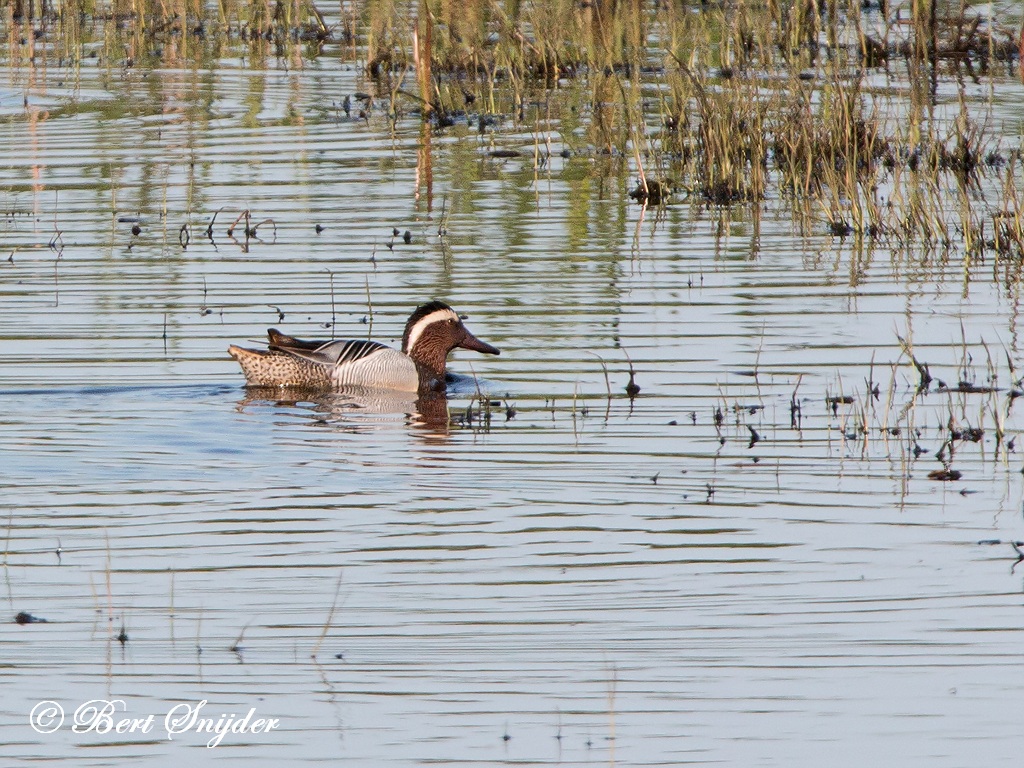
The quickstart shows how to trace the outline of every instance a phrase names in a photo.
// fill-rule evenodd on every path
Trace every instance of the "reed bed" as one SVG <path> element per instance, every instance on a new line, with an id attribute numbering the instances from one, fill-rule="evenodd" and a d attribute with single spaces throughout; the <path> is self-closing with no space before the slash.
<path id="1" fill-rule="evenodd" d="M 361 115 L 386 114 L 391 122 L 414 118 L 442 129 L 462 119 L 490 134 L 533 124 L 537 136 L 561 129 L 565 151 L 606 156 L 602 172 L 638 179 L 632 196 L 644 206 L 688 200 L 707 206 L 762 206 L 768 201 L 787 201 L 801 227 L 852 239 L 857 251 L 880 246 L 978 262 L 992 256 L 994 274 L 1016 278 L 1024 261 L 1024 217 L 1021 206 L 1024 154 L 1019 143 L 1009 147 L 965 94 L 965 82 L 988 78 L 991 93 L 1020 66 L 1021 34 L 959 4 L 924 0 L 892 5 L 888 0 L 825 0 L 818 2 L 653 3 L 613 0 L 469 0 L 364 0 L 216 0 L 18 0 L 5 6 L 6 55 L 15 67 L 53 60 L 68 66 L 92 56 L 110 67 L 199 65 L 229 54 L 240 54 L 253 66 L 264 66 L 275 56 L 296 64 L 322 55 L 356 63 L 365 78 Z M 540 164 L 552 150 L 549 142 L 534 153 Z"/>

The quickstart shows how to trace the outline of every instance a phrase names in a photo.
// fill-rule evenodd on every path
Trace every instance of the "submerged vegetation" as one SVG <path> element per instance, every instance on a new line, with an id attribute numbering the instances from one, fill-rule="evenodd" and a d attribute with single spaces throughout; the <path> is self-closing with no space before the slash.
<path id="1" fill-rule="evenodd" d="M 755 216 L 769 200 L 789 205 L 801 229 L 852 238 L 859 253 L 881 244 L 895 252 L 915 250 L 972 260 L 995 258 L 994 274 L 1017 275 L 1024 260 L 1021 145 L 1006 146 L 996 135 L 1020 134 L 1019 128 L 993 130 L 988 111 L 978 111 L 978 88 L 987 87 L 989 103 L 998 97 L 996 82 L 1016 77 L 1023 41 L 1017 28 L 1008 28 L 961 4 L 919 0 L 899 4 L 880 0 L 822 0 L 818 2 L 606 2 L 599 0 L 420 2 L 283 0 L 18 0 L 5 6 L 6 54 L 14 68 L 57 64 L 71 68 L 92 57 L 108 68 L 146 66 L 203 66 L 232 54 L 259 68 L 275 57 L 294 67 L 325 55 L 351 62 L 364 74 L 365 90 L 344 101 L 344 112 L 390 121 L 419 120 L 432 131 L 462 122 L 492 136 L 508 125 L 531 128 L 537 169 L 556 151 L 607 158 L 602 171 L 629 180 L 634 200 L 652 207 L 687 200 L 714 207 L 748 206 Z"/>

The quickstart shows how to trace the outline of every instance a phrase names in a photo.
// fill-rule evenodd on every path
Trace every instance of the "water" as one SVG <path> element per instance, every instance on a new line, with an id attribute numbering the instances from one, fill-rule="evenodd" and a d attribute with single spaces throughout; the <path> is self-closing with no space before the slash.
<path id="1" fill-rule="evenodd" d="M 1024 539 L 1020 456 L 1006 445 L 1021 430 L 1006 356 L 1020 366 L 1018 283 L 991 279 L 991 266 L 936 259 L 909 260 L 880 248 L 866 261 L 824 228 L 799 235 L 782 201 L 769 202 L 761 219 L 676 203 L 659 218 L 628 200 L 629 176 L 602 176 L 602 157 L 579 149 L 534 170 L 530 127 L 503 126 L 493 141 L 465 124 L 432 135 L 428 184 L 420 120 L 347 119 L 338 105 L 364 86 L 357 67 L 323 57 L 302 67 L 221 60 L 213 70 L 6 67 L 3 73 L 0 376 L 5 607 L 0 745 L 6 766 L 60 758 L 81 766 L 210 763 L 496 764 L 1009 765 L 1016 762 L 1022 582 L 1011 541 Z M 451 368 L 480 378 L 492 402 L 488 419 L 468 386 L 448 397 L 451 417 L 402 398 L 331 396 L 268 399 L 246 392 L 226 344 L 260 338 L 271 324 L 296 335 L 398 338 L 410 309 L 433 296 L 451 302 L 501 357 L 456 353 Z M 205 713 L 279 719 L 270 732 L 227 734 L 214 750 L 191 728 L 168 740 L 164 716 L 206 699 Z M 155 718 L 147 733 L 73 732 L 73 710 L 92 699 L 124 701 L 117 718 Z M 998 373 L 996 393 L 934 392 L 915 398 L 918 377 L 896 338 L 912 336 L 915 355 L 950 386 Z M 950 482 L 929 479 L 951 426 L 985 428 L 980 442 L 955 441 Z M 53 734 L 36 733 L 28 715 L 41 700 L 59 702 L 68 718 Z M 997 120 L 1019 121 L 1020 83 L 1000 75 Z M 258 236 L 225 230 L 247 208 Z M 491 158 L 492 144 L 524 149 L 523 158 Z M 641 394 L 626 397 L 631 361 Z M 47 621 L 18 626 L 19 611 Z M 202 234 L 218 209 L 212 240 Z"/>

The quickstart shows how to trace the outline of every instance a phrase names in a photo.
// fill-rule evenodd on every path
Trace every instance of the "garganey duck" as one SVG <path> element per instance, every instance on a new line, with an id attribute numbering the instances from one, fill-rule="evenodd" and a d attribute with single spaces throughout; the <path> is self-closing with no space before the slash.
<path id="1" fill-rule="evenodd" d="M 301 340 L 285 335 L 275 329 L 268 329 L 269 345 L 266 351 L 229 346 L 228 353 L 241 365 L 247 385 L 269 387 L 335 388 L 364 387 L 415 392 L 444 391 L 446 384 L 446 363 L 449 352 L 458 347 L 495 355 L 501 354 L 498 349 L 478 339 L 466 328 L 458 314 L 448 304 L 433 300 L 417 308 L 407 321 L 403 335 L 401 352 L 378 342 L 366 340 Z"/>

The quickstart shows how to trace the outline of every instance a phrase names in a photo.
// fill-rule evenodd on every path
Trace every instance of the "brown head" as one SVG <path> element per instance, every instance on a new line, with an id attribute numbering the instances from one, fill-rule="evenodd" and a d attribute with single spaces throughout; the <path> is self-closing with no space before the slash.
<path id="1" fill-rule="evenodd" d="M 410 317 L 405 328 L 402 344 L 402 351 L 421 367 L 438 376 L 444 376 L 447 357 L 454 348 L 464 348 L 487 354 L 501 354 L 498 349 L 478 339 L 466 328 L 458 314 L 448 305 L 439 301 L 432 301 L 417 308 Z"/>

